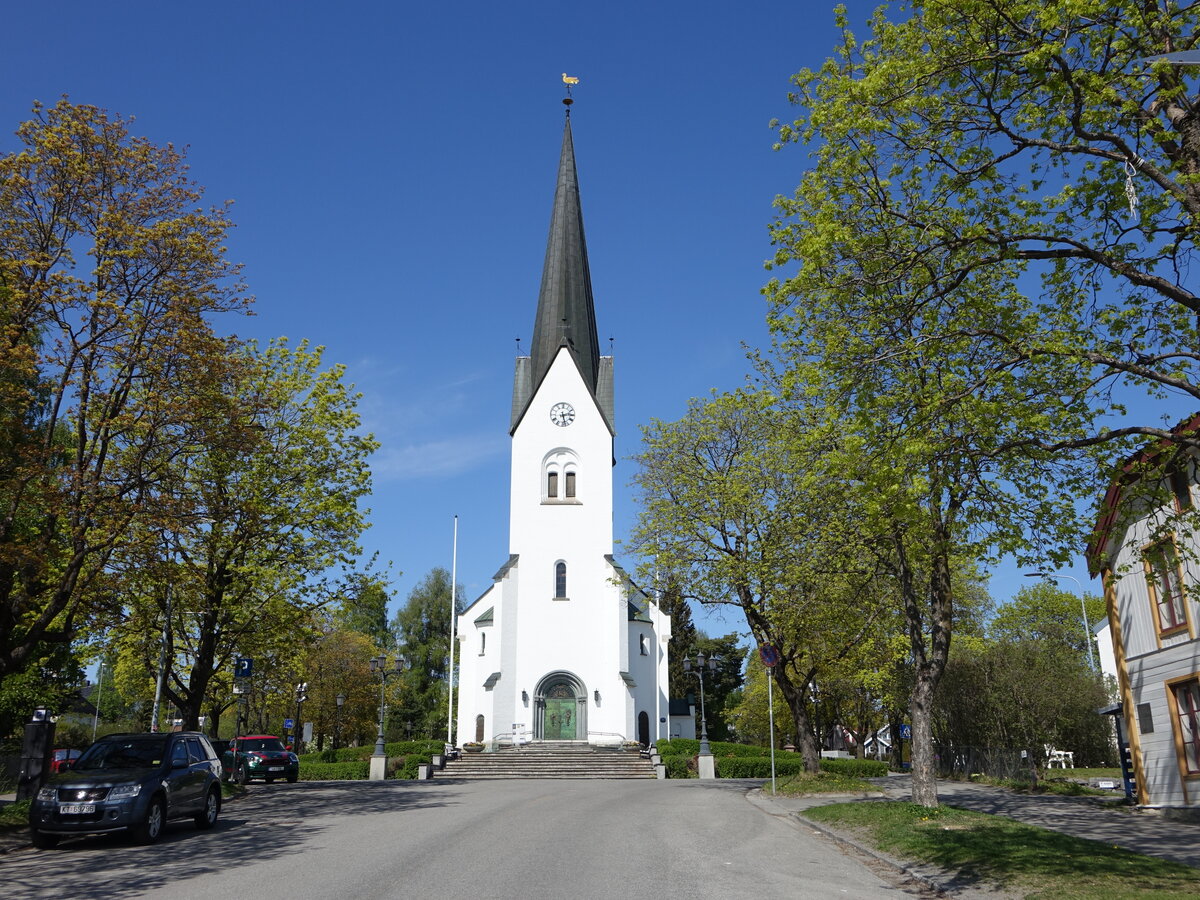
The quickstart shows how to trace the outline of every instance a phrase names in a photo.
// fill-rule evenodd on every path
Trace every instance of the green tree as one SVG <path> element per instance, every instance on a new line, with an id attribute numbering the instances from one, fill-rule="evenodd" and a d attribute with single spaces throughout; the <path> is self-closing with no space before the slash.
<path id="1" fill-rule="evenodd" d="M 347 630 L 356 631 L 369 637 L 377 648 L 390 651 L 396 642 L 388 621 L 387 607 L 392 597 L 387 580 L 371 573 L 353 573 L 348 579 L 339 599 L 333 618 L 337 627 Z"/>
<path id="2" fill-rule="evenodd" d="M 435 567 L 410 591 L 406 604 L 398 610 L 393 620 L 393 625 L 401 651 L 408 663 L 407 673 L 399 679 L 401 685 L 395 716 L 407 723 L 411 721 L 415 735 L 432 738 L 445 733 L 447 709 L 451 619 L 451 574 L 445 568 Z M 456 616 L 465 607 L 462 586 L 458 584 L 453 611 Z"/>
<path id="3" fill-rule="evenodd" d="M 730 713 L 740 700 L 746 651 L 740 644 L 741 640 L 737 632 L 718 637 L 711 637 L 701 634 L 695 636 L 691 655 L 692 674 L 684 674 L 680 683 L 685 689 L 685 695 L 694 696 L 698 713 L 700 709 L 700 682 L 696 666 L 697 652 L 703 653 L 707 661 L 704 674 L 704 710 L 710 739 L 718 741 L 732 740 L 734 732 L 731 727 Z M 715 669 L 708 664 L 715 658 Z"/>
<path id="4" fill-rule="evenodd" d="M 1195 129 L 1191 70 L 1152 57 L 1196 46 L 1200 11 L 1195 5 L 1118 0 L 1047 3 L 1028 0 L 918 0 L 896 17 L 882 7 L 870 20 L 870 38 L 861 42 L 849 31 L 844 8 L 837 13 L 843 36 L 835 55 L 817 71 L 801 70 L 789 99 L 802 111 L 797 121 L 779 126 L 780 142 L 814 146 L 815 163 L 793 198 L 780 198 L 775 234 L 781 263 L 796 258 L 833 292 L 854 293 L 888 284 L 906 307 L 942 317 L 944 308 L 977 308 L 981 290 L 1009 314 L 960 323 L 968 332 L 989 333 L 1014 371 L 1067 362 L 1082 375 L 1062 382 L 1062 396 L 1079 405 L 1125 413 L 1114 385 L 1123 382 L 1159 395 L 1169 392 L 1200 398 L 1196 353 L 1200 299 L 1190 285 L 1200 207 L 1200 133 Z M 1042 423 L 1023 439 L 1049 447 L 1078 446 L 1136 434 L 1180 440 L 1146 415 L 1135 414 L 1121 428 L 1080 428 L 1076 421 Z"/>
<path id="5" fill-rule="evenodd" d="M 73 105 L 64 99 L 52 107 L 35 106 L 33 118 L 18 129 L 19 150 L 0 157 L 0 433 L 0 650 L 0 681 L 31 668 L 55 645 L 71 642 L 88 612 L 89 597 L 115 552 L 131 539 L 131 527 L 145 512 L 144 497 L 162 478 L 161 464 L 179 444 L 193 405 L 180 393 L 181 375 L 195 361 L 220 354 L 209 323 L 212 314 L 244 307 L 236 267 L 224 260 L 225 212 L 198 208 L 202 190 L 188 179 L 183 154 L 130 135 L 127 122 L 94 107 Z"/>
<path id="6" fill-rule="evenodd" d="M 780 651 L 776 684 L 796 723 L 799 746 L 810 771 L 819 769 L 820 750 L 811 711 L 812 685 L 828 665 L 855 649 L 883 611 L 871 562 L 859 547 L 862 541 L 844 474 L 830 475 L 817 464 L 829 446 L 815 439 L 802 411 L 786 408 L 767 393 L 743 391 L 691 403 L 687 416 L 675 423 L 653 422 L 645 430 L 637 477 L 642 509 L 632 542 L 648 561 L 668 572 L 682 596 L 713 606 L 729 605 L 740 610 L 756 643 L 770 643 Z"/>
<path id="7" fill-rule="evenodd" d="M 344 381 L 341 365 L 322 370 L 322 351 L 275 341 L 262 353 L 253 344 L 231 349 L 209 399 L 211 414 L 194 430 L 187 451 L 172 455 L 162 487 L 151 500 L 161 515 L 146 538 L 116 560 L 127 586 L 126 620 L 119 626 L 145 662 L 158 657 L 146 651 L 147 636 L 160 634 L 167 619 L 168 675 L 162 694 L 189 727 L 195 728 L 207 698 L 214 715 L 232 694 L 228 680 L 235 656 L 254 657 L 263 698 L 291 695 L 295 680 L 304 680 L 295 667 L 307 643 L 315 637 L 312 612 L 343 592 L 336 572 L 358 553 L 357 540 L 367 523 L 358 501 L 370 491 L 368 457 L 377 443 L 358 432 L 357 396 Z M 209 697 L 214 679 L 219 679 L 221 691 Z"/>
<path id="8" fill-rule="evenodd" d="M 314 736 L 317 750 L 325 749 L 326 741 L 342 746 L 374 742 L 376 735 L 379 697 L 378 678 L 370 672 L 369 660 L 377 654 L 378 647 L 367 634 L 353 629 L 331 629 L 322 633 L 308 651 L 302 667 L 309 685 L 305 718 L 314 722 Z M 337 698 L 343 696 L 343 704 L 338 707 Z"/>
<path id="9" fill-rule="evenodd" d="M 1021 589 L 1013 600 L 999 609 L 986 634 L 957 642 L 935 707 L 935 731 L 945 752 L 970 748 L 1024 750 L 1032 765 L 1045 766 L 1045 746 L 1074 751 L 1078 764 L 1102 764 L 1113 761 L 1110 723 L 1095 711 L 1107 703 L 1107 694 L 1101 676 L 1090 669 L 1084 644 L 1078 597 L 1046 582 Z M 1088 598 L 1092 612 L 1103 606 L 1101 599 Z"/>
<path id="10" fill-rule="evenodd" d="M 1054 649 L 1058 653 L 1074 654 L 1076 661 L 1081 662 L 1088 658 L 1088 644 L 1095 644 L 1094 636 L 1085 632 L 1084 614 L 1089 627 L 1107 618 L 1105 600 L 1098 595 L 1086 594 L 1082 597 L 1061 589 L 1052 581 L 1042 581 L 1022 587 L 1008 603 L 998 609 L 988 625 L 987 632 L 994 639 L 1012 641 L 1030 640 Z"/>
<path id="11" fill-rule="evenodd" d="M 683 698 L 691 688 L 690 678 L 685 678 L 682 663 L 683 656 L 694 655 L 697 632 L 688 601 L 682 594 L 676 581 L 668 576 L 665 580 L 665 585 L 658 595 L 658 602 L 663 612 L 671 617 L 672 636 L 668 664 L 668 698 Z"/>

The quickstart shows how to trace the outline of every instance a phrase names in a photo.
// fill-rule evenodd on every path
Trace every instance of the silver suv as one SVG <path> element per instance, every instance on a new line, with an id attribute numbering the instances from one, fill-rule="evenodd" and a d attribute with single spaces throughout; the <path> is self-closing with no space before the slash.
<path id="1" fill-rule="evenodd" d="M 63 836 L 129 830 L 139 843 L 154 843 L 168 819 L 191 817 L 200 829 L 214 826 L 221 807 L 220 762 L 207 736 L 197 732 L 112 734 L 94 743 L 67 769 L 52 777 L 33 799 L 30 810 L 31 839 L 36 848 L 53 848 Z"/>

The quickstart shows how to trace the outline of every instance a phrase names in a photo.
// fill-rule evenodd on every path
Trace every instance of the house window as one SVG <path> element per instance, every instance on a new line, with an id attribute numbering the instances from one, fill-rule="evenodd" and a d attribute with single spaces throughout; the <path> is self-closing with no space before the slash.
<path id="1" fill-rule="evenodd" d="M 1190 488 L 1190 480 L 1188 472 L 1190 465 L 1186 456 L 1181 459 L 1176 459 L 1171 463 L 1167 473 L 1177 512 L 1183 512 L 1192 508 L 1193 504 Z"/>
<path id="2" fill-rule="evenodd" d="M 645 634 L 641 634 L 639 637 L 640 647 L 640 655 L 645 656 L 649 656 L 647 638 Z"/>
<path id="3" fill-rule="evenodd" d="M 1159 632 L 1165 634 L 1184 629 L 1187 623 L 1185 613 L 1180 561 L 1173 541 L 1169 539 L 1147 549 L 1145 562 L 1151 597 L 1157 611 Z"/>
<path id="4" fill-rule="evenodd" d="M 485 655 L 486 651 L 486 640 L 487 632 L 480 632 L 481 639 L 479 655 L 481 656 Z"/>
<path id="5" fill-rule="evenodd" d="M 558 498 L 558 471 L 551 471 L 547 473 L 547 498 Z"/>
<path id="6" fill-rule="evenodd" d="M 564 494 L 565 498 L 572 499 L 576 497 L 576 474 L 574 470 L 569 470 L 564 473 L 565 477 L 565 490 Z"/>
<path id="7" fill-rule="evenodd" d="M 1190 775 L 1200 775 L 1200 679 L 1193 679 L 1173 685 L 1172 692 L 1174 697 L 1178 731 L 1181 739 L 1183 755 L 1182 760 L 1185 771 Z"/>
<path id="8" fill-rule="evenodd" d="M 555 568 L 555 599 L 566 599 L 567 595 L 566 590 L 566 563 L 561 561 L 556 563 Z"/>

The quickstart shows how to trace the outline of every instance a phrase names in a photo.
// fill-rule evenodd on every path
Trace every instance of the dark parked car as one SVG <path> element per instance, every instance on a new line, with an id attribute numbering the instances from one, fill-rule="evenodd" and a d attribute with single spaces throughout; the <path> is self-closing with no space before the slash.
<path id="1" fill-rule="evenodd" d="M 298 757 L 285 747 L 278 737 L 267 735 L 253 735 L 234 738 L 222 756 L 223 774 L 226 780 L 235 780 L 243 786 L 253 779 L 263 779 L 269 783 L 278 778 L 293 782 L 297 781 L 299 769 Z"/>
<path id="2" fill-rule="evenodd" d="M 101 738 L 60 774 L 53 775 L 32 801 L 29 815 L 32 843 L 42 849 L 54 847 L 63 836 L 129 830 L 140 843 L 152 843 L 158 838 L 167 819 L 191 817 L 200 829 L 214 826 L 221 807 L 220 763 L 207 737 L 197 732 L 116 734 Z"/>

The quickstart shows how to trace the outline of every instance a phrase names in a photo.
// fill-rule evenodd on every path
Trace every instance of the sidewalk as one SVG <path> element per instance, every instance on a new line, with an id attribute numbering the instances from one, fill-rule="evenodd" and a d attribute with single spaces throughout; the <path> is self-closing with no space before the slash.
<path id="1" fill-rule="evenodd" d="M 1167 820 L 1157 813 L 1133 809 L 1102 797 L 1074 797 L 1023 794 L 990 785 L 938 780 L 938 801 L 952 806 L 1008 817 L 1021 822 L 1081 838 L 1097 841 L 1145 855 L 1158 857 L 1200 868 L 1200 824 Z M 804 810 L 825 804 L 863 798 L 818 796 L 793 798 L 771 795 L 767 784 L 761 794 L 763 800 L 802 818 Z M 911 775 L 897 775 L 870 780 L 881 788 L 883 799 L 906 800 L 911 799 Z"/>

